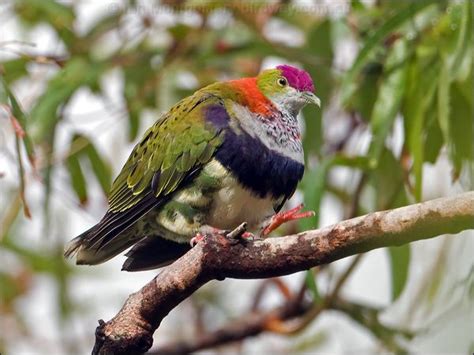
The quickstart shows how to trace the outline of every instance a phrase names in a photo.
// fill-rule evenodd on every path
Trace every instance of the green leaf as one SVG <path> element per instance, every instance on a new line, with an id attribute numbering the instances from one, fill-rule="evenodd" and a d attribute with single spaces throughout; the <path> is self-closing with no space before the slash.
<path id="1" fill-rule="evenodd" d="M 311 65 L 306 65 L 305 68 L 313 78 L 317 78 L 316 85 L 316 93 L 321 100 L 322 104 L 322 108 L 318 108 L 313 105 L 309 105 L 304 108 L 303 112 L 306 128 L 306 133 L 303 142 L 304 148 L 307 153 L 312 152 L 319 154 L 322 146 L 323 140 L 322 115 L 324 107 L 329 104 L 334 80 L 331 66 L 333 59 L 333 45 L 331 33 L 332 28 L 329 19 L 314 26 L 309 33 L 307 39 L 306 52 L 316 57 L 320 60 L 321 64 L 317 66 Z"/>
<path id="2" fill-rule="evenodd" d="M 452 13 L 455 13 L 457 9 L 462 15 L 457 41 L 455 50 L 453 54 L 450 58 L 451 68 L 451 77 L 457 77 L 459 69 L 461 68 L 461 64 L 463 60 L 466 56 L 472 56 L 472 53 L 468 55 L 468 48 L 471 43 L 472 31 L 472 1 L 463 1 L 462 8 L 459 6 L 453 6 Z M 453 21 L 453 25 L 455 25 L 455 21 Z"/>
<path id="3" fill-rule="evenodd" d="M 80 57 L 76 57 L 67 62 L 65 67 L 56 74 L 49 82 L 45 91 L 37 101 L 30 114 L 31 120 L 33 127 L 33 137 L 40 141 L 46 138 L 56 124 L 59 118 L 57 110 L 60 106 L 66 104 L 76 90 L 82 86 L 87 86 L 91 87 L 96 85 L 99 78 L 105 68 L 101 64 L 88 61 Z"/>
<path id="4" fill-rule="evenodd" d="M 420 202 L 422 198 L 422 184 L 423 174 L 422 166 L 423 168 L 424 157 L 423 128 L 424 112 L 420 108 L 412 118 L 413 123 L 410 132 L 411 133 L 408 138 L 409 142 L 410 150 L 413 157 L 413 170 L 415 178 L 414 196 L 416 201 Z"/>
<path id="5" fill-rule="evenodd" d="M 11 274 L 1 271 L 0 272 L 0 299 L 2 302 L 2 306 L 4 309 L 8 309 L 8 307 L 14 307 L 15 300 L 24 294 L 28 289 L 24 287 L 22 283 L 15 274 Z"/>
<path id="6" fill-rule="evenodd" d="M 317 228 L 319 221 L 319 211 L 322 198 L 325 191 L 327 174 L 332 163 L 332 159 L 326 159 L 320 163 L 320 165 L 315 169 L 308 171 L 305 175 L 301 184 L 303 188 L 305 207 L 309 210 L 315 211 L 316 215 L 311 218 L 299 219 L 299 225 L 302 230 L 307 230 Z"/>
<path id="7" fill-rule="evenodd" d="M 25 134 L 23 138 L 23 142 L 29 159 L 32 164 L 34 163 L 35 159 L 34 145 L 27 129 L 27 122 L 26 115 L 20 106 L 15 96 L 11 90 L 6 82 L 0 78 L 0 91 L 4 90 L 3 91 L 3 95 L 6 95 L 7 98 L 4 97 L 0 102 L 6 104 L 11 107 L 12 114 L 21 126 Z"/>
<path id="8" fill-rule="evenodd" d="M 391 270 L 392 278 L 392 302 L 396 300 L 400 296 L 404 289 L 408 278 L 410 262 L 410 246 L 411 245 L 407 244 L 399 247 L 391 247 L 387 249 L 389 253 Z"/>
<path id="9" fill-rule="evenodd" d="M 3 105 L 9 105 L 9 99 L 8 90 L 4 81 L 5 80 L 0 80 L 0 104 Z"/>
<path id="10" fill-rule="evenodd" d="M 36 272 L 47 273 L 54 275 L 58 273 L 66 274 L 72 272 L 71 267 L 66 263 L 64 258 L 56 254 L 47 253 L 43 250 L 37 250 L 28 248 L 16 242 L 16 238 L 7 238 L 2 241 L 2 247 L 12 252 L 19 257 Z"/>
<path id="11" fill-rule="evenodd" d="M 15 147 L 17 159 L 18 169 L 18 174 L 20 178 L 20 196 L 23 203 L 23 205 L 24 213 L 27 218 L 31 218 L 31 213 L 25 197 L 25 186 L 26 188 L 25 179 L 24 166 L 22 156 L 21 145 L 20 140 L 21 142 L 21 138 L 16 133 L 15 138 Z"/>
<path id="12" fill-rule="evenodd" d="M 384 148 L 381 155 L 380 163 L 375 170 L 370 173 L 370 181 L 375 190 L 374 201 L 375 210 L 384 210 L 403 206 L 408 203 L 404 187 L 404 173 L 401 165 L 390 150 Z"/>
<path id="13" fill-rule="evenodd" d="M 303 147 L 307 157 L 312 153 L 319 155 L 323 142 L 322 112 L 322 108 L 315 107 L 315 105 L 308 105 L 302 110 L 305 124 L 305 133 L 303 137 Z"/>
<path id="14" fill-rule="evenodd" d="M 292 344 L 291 348 L 287 348 L 287 353 L 300 354 L 310 354 L 323 353 L 315 349 L 321 348 L 330 338 L 329 331 L 325 330 L 318 329 L 314 331 L 308 330 L 303 333 L 305 334 L 296 338 Z"/>
<path id="15" fill-rule="evenodd" d="M 50 212 L 49 205 L 50 207 L 51 194 L 53 186 L 53 177 L 55 168 L 56 168 L 54 160 L 55 143 L 55 139 L 57 132 L 55 124 L 47 134 L 43 142 L 43 147 L 42 147 L 45 157 L 45 165 L 42 169 L 41 173 L 42 173 L 44 189 L 44 195 L 42 213 L 43 211 L 43 218 L 45 221 L 44 231 L 48 232 L 50 225 Z"/>
<path id="16" fill-rule="evenodd" d="M 112 179 L 111 168 L 100 155 L 94 145 L 87 137 L 77 134 L 73 138 L 70 145 L 70 152 L 67 161 L 67 165 L 71 175 L 71 182 L 76 184 L 74 188 L 82 204 L 82 198 L 87 198 L 86 182 L 80 166 L 81 158 L 87 158 L 94 173 L 105 195 L 109 194 Z M 79 175 L 75 178 L 72 174 L 76 174 Z"/>
<path id="17" fill-rule="evenodd" d="M 407 66 L 405 63 L 407 52 L 407 42 L 403 40 L 398 40 L 394 45 L 387 59 L 386 68 L 389 73 L 380 87 L 378 95 L 373 110 L 371 120 L 371 125 L 373 136 L 369 151 L 369 156 L 371 160 L 371 165 L 376 166 L 379 162 L 379 158 L 385 143 L 386 138 L 389 133 L 400 107 L 403 95 L 404 96 L 407 77 Z"/>
<path id="18" fill-rule="evenodd" d="M 20 78 L 28 74 L 27 67 L 29 60 L 28 58 L 19 58 L 6 61 L 0 63 L 0 72 L 4 79 L 6 83 L 11 83 Z"/>
<path id="19" fill-rule="evenodd" d="M 412 20 L 416 13 L 425 8 L 433 2 L 432 0 L 420 0 L 422 1 L 411 2 L 393 16 L 385 21 L 366 41 L 355 60 L 353 65 L 344 78 L 342 85 L 342 92 L 341 94 L 343 103 L 347 104 L 348 100 L 352 97 L 357 88 L 357 78 L 360 72 L 370 59 L 376 47 L 381 41 L 406 22 Z"/>
<path id="20" fill-rule="evenodd" d="M 385 79 L 383 77 L 383 67 L 381 63 L 375 62 L 371 62 L 362 70 L 361 77 L 361 81 L 358 89 L 347 104 L 347 110 L 353 110 L 360 113 L 361 117 L 364 121 L 369 121 L 372 116 L 373 108 L 375 104 L 379 89 L 378 83 Z"/>
<path id="21" fill-rule="evenodd" d="M 320 303 L 322 299 L 319 292 L 315 279 L 316 277 L 316 273 L 315 269 L 311 269 L 306 271 L 306 273 L 305 282 L 307 287 L 311 292 L 313 296 L 313 302 L 316 303 Z"/>
<path id="22" fill-rule="evenodd" d="M 463 164 L 473 160 L 474 141 L 473 126 L 473 119 L 474 115 L 472 102 L 470 102 L 468 97 L 465 96 L 461 88 L 462 85 L 470 86 L 472 94 L 473 84 L 470 78 L 467 83 L 454 83 L 451 87 L 451 96 L 452 106 L 450 118 L 450 128 L 449 150 L 451 159 L 454 166 L 454 179 L 458 178 L 463 165 Z"/>
<path id="23" fill-rule="evenodd" d="M 402 110 L 404 115 L 405 133 L 405 141 L 413 159 L 413 171 L 415 179 L 414 196 L 417 201 L 421 201 L 422 195 L 422 169 L 425 158 L 424 155 L 425 149 L 424 149 L 426 138 L 424 130 L 425 120 L 426 113 L 433 100 L 438 82 L 438 74 L 441 62 L 431 53 L 425 57 L 419 53 L 416 58 L 411 64 L 409 69 L 408 80 L 409 84 L 407 90 L 404 100 Z"/>
<path id="24" fill-rule="evenodd" d="M 345 166 L 365 170 L 370 169 L 368 160 L 362 156 L 348 157 L 341 154 L 337 154 L 322 161 L 315 169 L 306 171 L 301 186 L 303 190 L 305 207 L 309 210 L 315 211 L 316 215 L 311 218 L 299 219 L 299 225 L 302 230 L 307 230 L 317 228 L 319 224 L 319 213 L 321 201 L 326 189 L 326 181 L 327 175 L 331 167 L 336 166 Z"/>
<path id="25" fill-rule="evenodd" d="M 350 3 L 350 5 L 353 11 L 363 11 L 367 8 L 366 7 L 360 0 L 352 0 Z"/>
<path id="26" fill-rule="evenodd" d="M 74 154 L 69 156 L 66 160 L 66 166 L 69 173 L 71 184 L 81 204 L 83 205 L 87 203 L 88 196 L 87 189 L 87 184 L 83 173 L 81 168 L 77 154 Z"/>
<path id="27" fill-rule="evenodd" d="M 89 41 L 92 41 L 104 34 L 110 31 L 115 29 L 120 26 L 120 21 L 124 13 L 123 11 L 118 11 L 106 16 L 102 17 L 93 25 L 91 27 L 85 35 L 84 37 Z"/>
<path id="28" fill-rule="evenodd" d="M 124 96 L 129 118 L 129 141 L 135 140 L 139 131 L 140 123 L 140 116 L 142 111 L 148 107 L 156 107 L 156 101 L 155 95 L 156 91 L 156 83 L 157 73 L 151 66 L 151 60 L 155 54 L 148 51 L 144 51 L 135 58 L 133 64 L 124 68 Z"/>
<path id="29" fill-rule="evenodd" d="M 449 116 L 450 108 L 450 89 L 451 77 L 448 62 L 445 60 L 443 60 L 441 66 L 439 77 L 437 92 L 437 99 L 438 117 L 439 125 L 443 134 L 445 142 L 449 142 L 450 130 L 449 126 L 450 126 Z"/>
<path id="30" fill-rule="evenodd" d="M 36 0 L 18 0 L 15 5 L 17 14 L 19 14 L 24 19 L 36 23 L 42 21 L 46 21 L 56 27 L 72 27 L 75 19 L 72 7 L 50 0 L 34 1 Z"/>
<path id="31" fill-rule="evenodd" d="M 141 107 L 141 103 L 137 101 L 131 101 L 127 100 L 127 107 L 129 115 L 128 114 L 129 122 L 129 131 L 128 138 L 130 142 L 134 141 L 137 137 L 139 131 L 140 125 L 140 114 L 143 107 Z"/>
<path id="32" fill-rule="evenodd" d="M 24 213 L 27 218 L 31 218 L 31 213 L 25 197 L 25 190 L 26 186 L 25 181 L 25 173 L 22 155 L 22 145 L 24 145 L 28 156 L 31 163 L 34 165 L 34 154 L 33 145 L 29 136 L 25 129 L 26 121 L 26 117 L 19 105 L 15 97 L 4 80 L 0 77 L 0 87 L 1 103 L 9 108 L 11 112 L 9 118 L 14 125 L 18 125 L 17 130 L 22 132 L 15 132 L 15 147 L 17 159 L 19 180 L 20 197 L 22 201 Z"/>
<path id="33" fill-rule="evenodd" d="M 75 37 L 73 31 L 74 27 L 75 15 L 72 7 L 53 0 L 43 0 L 39 1 L 33 0 L 19 0 L 15 2 L 15 11 L 22 20 L 28 24 L 38 24 L 44 22 L 48 23 L 53 27 L 64 42 L 69 46 L 73 45 Z"/>
<path id="34" fill-rule="evenodd" d="M 439 123 L 437 111 L 437 106 L 432 105 L 428 108 L 427 115 L 427 122 L 425 125 L 425 132 L 424 155 L 424 161 L 434 164 L 436 162 L 440 152 L 445 142 L 443 136 Z"/>
<path id="35" fill-rule="evenodd" d="M 332 157 L 332 160 L 331 165 L 334 166 L 343 166 L 347 167 L 356 168 L 364 171 L 372 169 L 371 168 L 369 159 L 365 156 L 348 156 L 341 154 L 337 154 Z"/>
<path id="36" fill-rule="evenodd" d="M 105 195 L 109 193 L 111 185 L 112 178 L 110 166 L 104 161 L 97 151 L 94 145 L 91 142 L 85 149 L 86 153 L 88 157 L 95 175 L 100 184 Z"/>

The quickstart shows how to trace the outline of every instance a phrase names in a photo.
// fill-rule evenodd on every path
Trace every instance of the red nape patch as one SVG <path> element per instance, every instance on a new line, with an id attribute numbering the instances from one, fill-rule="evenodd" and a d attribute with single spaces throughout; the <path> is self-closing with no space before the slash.
<path id="1" fill-rule="evenodd" d="M 238 90 L 242 99 L 242 104 L 246 105 L 253 112 L 258 113 L 264 115 L 269 115 L 275 109 L 271 101 L 266 97 L 262 94 L 257 85 L 257 78 L 244 78 L 240 79 L 231 81 L 231 85 L 237 90 Z"/>

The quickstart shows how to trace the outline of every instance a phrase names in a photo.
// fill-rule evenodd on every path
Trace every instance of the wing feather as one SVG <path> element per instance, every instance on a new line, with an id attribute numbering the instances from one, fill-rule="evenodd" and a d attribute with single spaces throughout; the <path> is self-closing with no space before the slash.
<path id="1" fill-rule="evenodd" d="M 138 236 L 133 240 L 121 233 L 132 226 L 135 222 L 152 209 L 165 203 L 180 186 L 192 180 L 206 163 L 210 161 L 222 142 L 221 128 L 217 128 L 205 120 L 206 108 L 211 105 L 224 105 L 221 99 L 214 95 L 197 92 L 196 94 L 183 100 L 176 105 L 147 131 L 142 139 L 135 147 L 126 163 L 112 185 L 109 201 L 109 210 L 99 223 L 72 241 L 70 246 L 66 251 L 67 256 L 78 252 L 78 262 L 87 263 L 96 263 L 104 261 L 139 241 L 143 236 Z"/>

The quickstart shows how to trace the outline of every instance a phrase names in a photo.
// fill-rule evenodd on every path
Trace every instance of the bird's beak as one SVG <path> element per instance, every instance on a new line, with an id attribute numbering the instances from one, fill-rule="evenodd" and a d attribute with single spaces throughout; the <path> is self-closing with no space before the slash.
<path id="1" fill-rule="evenodd" d="M 304 99 L 309 103 L 311 103 L 316 105 L 319 107 L 321 107 L 321 101 L 313 92 L 309 91 L 304 91 L 303 94 Z"/>

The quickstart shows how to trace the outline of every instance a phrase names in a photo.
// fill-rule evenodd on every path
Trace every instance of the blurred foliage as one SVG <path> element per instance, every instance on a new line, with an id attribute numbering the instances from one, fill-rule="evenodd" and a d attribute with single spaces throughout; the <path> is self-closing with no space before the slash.
<path id="1" fill-rule="evenodd" d="M 121 93 L 128 120 L 128 139 L 135 142 L 143 128 L 144 115 L 151 112 L 156 117 L 176 100 L 213 81 L 257 74 L 266 58 L 276 58 L 303 66 L 314 77 L 317 93 L 323 103 L 323 111 L 308 106 L 303 113 L 305 127 L 304 144 L 308 168 L 300 188 L 308 208 L 319 212 L 322 198 L 330 194 L 341 203 L 347 218 L 371 211 L 397 207 L 423 199 L 423 182 L 434 178 L 423 175 L 424 163 L 435 163 L 441 155 L 448 156 L 453 183 L 462 175 L 467 176 L 467 189 L 473 189 L 474 162 L 473 111 L 473 3 L 469 1 L 442 1 L 428 0 L 395 2 L 377 1 L 372 6 L 356 0 L 337 8 L 344 13 L 321 12 L 301 9 L 289 1 L 257 2 L 222 1 L 163 1 L 159 4 L 150 1 L 147 5 L 131 0 L 122 4 L 114 3 L 85 30 L 78 30 L 78 3 L 47 0 L 11 0 L 7 9 L 21 24 L 26 34 L 43 27 L 53 32 L 58 43 L 59 53 L 39 53 L 17 43 L 23 49 L 0 61 L 0 103 L 7 120 L 0 116 L 2 125 L 11 124 L 14 129 L 18 186 L 0 191 L 13 201 L 0 209 L 0 253 L 21 261 L 22 267 L 19 271 L 0 270 L 0 315 L 13 312 L 15 299 L 21 298 L 31 286 L 31 277 L 37 273 L 47 274 L 57 281 L 60 312 L 65 318 L 72 310 L 69 299 L 68 278 L 73 271 L 63 261 L 60 250 L 64 239 L 43 249 L 30 249 L 15 236 L 24 222 L 19 201 L 28 217 L 28 203 L 25 199 L 26 174 L 40 177 L 44 191 L 44 210 L 47 219 L 54 170 L 62 166 L 68 171 L 69 184 L 81 208 L 85 208 L 89 199 L 89 178 L 94 175 L 105 196 L 112 181 L 111 163 L 94 144 L 94 138 L 75 131 L 66 154 L 58 159 L 55 136 L 65 118 L 66 109 L 77 93 L 86 89 L 97 97 L 106 97 L 103 80 L 113 71 L 119 71 L 123 82 Z M 410 262 L 410 246 L 389 249 L 393 301 L 401 295 L 407 280 Z M 17 86 L 34 79 L 34 68 L 47 66 L 50 72 L 42 91 L 30 104 L 24 106 L 15 94 Z M 270 32 L 271 24 L 283 32 L 288 28 L 299 33 L 304 41 L 275 40 Z M 341 187 L 332 177 L 338 169 L 345 169 L 355 176 L 353 183 Z M 162 25 L 153 16 L 158 6 L 175 15 L 175 21 Z M 315 281 L 316 273 L 308 272 L 307 285 L 317 303 L 322 297 Z M 325 334 L 319 333 L 310 340 L 304 340 L 297 348 L 306 350 L 324 341 Z M 392 344 L 394 337 L 384 332 L 372 331 L 388 349 L 399 349 Z M 299 229 L 316 228 L 320 222 L 318 218 L 301 221 Z M 353 142 L 362 134 L 370 134 L 370 143 L 364 149 Z M 352 44 L 358 53 L 341 54 L 341 48 Z M 353 312 L 355 321 L 365 318 L 360 307 Z M 324 135 L 337 122 L 337 134 Z M 182 20 L 191 15 L 199 17 L 197 22 Z M 11 44 L 0 42 L 0 50 L 7 50 Z M 397 122 L 401 123 L 401 132 L 395 133 Z M 5 341 L 0 334 L 0 352 Z M 315 9 L 332 9 L 316 4 Z"/>

